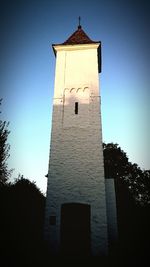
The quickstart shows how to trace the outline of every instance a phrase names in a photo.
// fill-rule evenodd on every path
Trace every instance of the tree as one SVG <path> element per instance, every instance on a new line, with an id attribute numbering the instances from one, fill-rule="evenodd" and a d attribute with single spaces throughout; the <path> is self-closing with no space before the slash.
<path id="1" fill-rule="evenodd" d="M 44 216 L 45 198 L 44 196 L 34 182 L 32 182 L 21 175 L 20 174 L 14 183 L 7 183 L 0 187 L 0 214 L 1 218 L 0 223 L 0 251 L 6 266 L 22 266 L 22 258 L 25 265 L 29 266 L 32 261 L 37 264 L 39 259 L 41 261 L 41 254 L 43 243 L 43 232 Z M 33 262 L 31 266 L 34 266 Z"/>
<path id="2" fill-rule="evenodd" d="M 118 145 L 118 144 L 109 143 L 107 144 L 103 143 L 104 162 L 105 177 L 108 178 L 113 178 L 115 179 L 120 178 L 124 178 L 127 176 L 129 168 L 129 163 L 128 158 L 126 154 Z"/>
<path id="3" fill-rule="evenodd" d="M 114 178 L 116 184 L 120 184 L 124 185 L 124 186 L 132 196 L 137 204 L 144 205 L 149 205 L 150 203 L 150 170 L 141 170 L 139 166 L 137 164 L 129 162 L 129 160 L 125 152 L 120 148 L 118 144 L 109 143 L 107 144 L 104 143 L 103 146 L 104 159 L 104 163 L 105 177 L 110 178 Z"/>
<path id="4" fill-rule="evenodd" d="M 7 142 L 8 136 L 10 132 L 8 129 L 8 127 L 9 123 L 5 121 L 0 120 L 0 183 L 2 184 L 6 182 L 10 176 L 10 175 L 12 171 L 13 170 L 9 170 L 8 167 L 7 161 L 10 155 L 9 154 L 10 146 Z M 1 106 L 2 99 L 0 99 L 0 104 Z"/>
<path id="5" fill-rule="evenodd" d="M 131 264 L 132 258 L 133 256 L 133 262 L 138 264 L 139 261 L 146 258 L 149 254 L 149 250 L 150 230 L 149 231 L 150 219 L 149 215 L 150 213 L 150 170 L 141 170 L 137 164 L 129 162 L 129 160 L 125 152 L 116 144 L 111 143 L 105 144 L 104 142 L 103 146 L 104 156 L 104 163 L 105 177 L 110 178 L 114 178 L 115 184 L 116 195 L 117 217 L 119 240 L 119 248 L 121 251 L 121 258 L 128 259 Z"/>
<path id="6" fill-rule="evenodd" d="M 13 215 L 15 223 L 15 228 L 17 231 L 17 237 L 26 240 L 28 237 L 28 240 L 33 241 L 37 240 L 42 237 L 42 227 L 44 216 L 44 210 L 45 198 L 38 187 L 36 186 L 35 182 L 32 182 L 21 175 L 20 174 L 13 185 L 12 183 L 12 189 L 13 211 L 14 215 Z"/>

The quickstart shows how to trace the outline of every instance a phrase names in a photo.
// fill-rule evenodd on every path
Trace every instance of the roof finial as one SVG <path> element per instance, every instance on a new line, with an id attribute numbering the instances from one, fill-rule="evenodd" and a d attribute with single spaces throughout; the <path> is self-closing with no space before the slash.
<path id="1" fill-rule="evenodd" d="M 81 17 L 79 16 L 78 20 L 79 18 L 79 22 L 78 29 L 81 29 L 81 24 L 80 23 L 81 21 Z"/>

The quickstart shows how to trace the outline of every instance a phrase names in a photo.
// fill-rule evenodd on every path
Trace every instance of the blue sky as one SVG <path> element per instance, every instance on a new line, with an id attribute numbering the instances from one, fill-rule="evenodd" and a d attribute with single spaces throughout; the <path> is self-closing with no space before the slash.
<path id="1" fill-rule="evenodd" d="M 92 40 L 101 40 L 102 44 L 102 72 L 100 78 L 102 102 L 102 113 L 103 141 L 118 143 L 127 154 L 131 162 L 136 163 L 143 169 L 150 169 L 150 157 L 149 153 L 150 149 L 149 138 L 150 134 L 149 113 L 150 87 L 149 89 L 150 79 L 149 71 L 150 67 L 150 53 L 149 49 L 150 45 L 149 24 L 149 6 L 148 1 L 139 1 L 95 0 L 91 1 L 81 0 L 72 1 L 67 0 L 49 1 L 20 0 L 8 1 L 1 1 L 0 21 L 1 29 L 0 60 L 0 98 L 3 98 L 2 111 L 1 117 L 10 122 L 9 128 L 11 132 L 9 138 L 9 142 L 11 146 L 9 163 L 9 167 L 15 169 L 12 176 L 12 180 L 17 177 L 19 173 L 36 182 L 44 193 L 46 189 L 46 180 L 45 176 L 48 170 L 48 164 L 50 144 L 51 118 L 55 68 L 55 58 L 51 46 L 52 43 L 60 43 L 64 41 L 76 30 L 78 23 L 78 16 L 81 15 L 81 23 L 84 30 Z"/>

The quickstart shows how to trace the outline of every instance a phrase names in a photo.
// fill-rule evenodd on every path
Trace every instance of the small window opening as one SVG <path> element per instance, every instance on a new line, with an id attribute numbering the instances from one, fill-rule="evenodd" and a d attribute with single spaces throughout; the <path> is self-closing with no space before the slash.
<path id="1" fill-rule="evenodd" d="M 50 225 L 56 225 L 56 216 L 52 215 L 54 216 L 50 216 Z"/>
<path id="2" fill-rule="evenodd" d="M 78 102 L 75 102 L 75 114 L 78 114 Z"/>

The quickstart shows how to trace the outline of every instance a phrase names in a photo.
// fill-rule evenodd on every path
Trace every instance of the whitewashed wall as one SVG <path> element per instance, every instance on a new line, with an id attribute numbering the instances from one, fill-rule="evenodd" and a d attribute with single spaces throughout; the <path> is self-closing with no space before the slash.
<path id="1" fill-rule="evenodd" d="M 98 67 L 97 49 L 99 44 L 91 44 L 87 45 L 63 46 L 54 47 L 57 51 L 56 63 L 55 84 L 52 125 L 49 167 L 46 210 L 45 236 L 49 241 L 55 253 L 58 253 L 60 245 L 61 204 L 70 202 L 83 203 L 91 205 L 91 245 L 93 255 L 106 254 L 108 246 L 106 206 L 105 186 L 103 160 L 102 137 L 101 121 Z M 50 215 L 56 215 L 56 225 L 49 225 L 49 219 Z M 75 114 L 74 109 L 75 102 L 79 102 L 78 115 Z"/>

